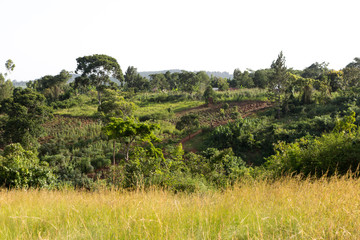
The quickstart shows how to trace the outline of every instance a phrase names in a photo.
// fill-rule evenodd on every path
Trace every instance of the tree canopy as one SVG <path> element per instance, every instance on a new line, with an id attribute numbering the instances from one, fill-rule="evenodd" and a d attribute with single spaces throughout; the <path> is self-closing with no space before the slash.
<path id="1" fill-rule="evenodd" d="M 1 102 L 0 113 L 8 114 L 8 120 L 4 128 L 4 138 L 7 143 L 21 143 L 23 146 L 28 148 L 37 145 L 37 137 L 39 137 L 43 129 L 41 125 L 51 114 L 51 109 L 45 105 L 45 97 L 41 94 L 29 88 L 24 89 L 20 88 L 15 88 L 12 98 L 6 99 Z"/>
<path id="2" fill-rule="evenodd" d="M 151 141 L 157 141 L 159 140 L 153 133 L 155 129 L 159 128 L 158 125 L 145 123 L 139 123 L 134 120 L 130 118 L 124 121 L 122 118 L 111 118 L 110 121 L 103 129 L 105 133 L 109 138 L 109 139 L 121 141 L 120 142 L 125 145 L 125 151 L 124 149 L 126 163 L 129 161 L 129 155 L 130 149 L 132 144 L 137 141 L 142 142 L 147 142 L 151 143 Z"/>
<path id="3" fill-rule="evenodd" d="M 120 66 L 115 58 L 106 55 L 94 54 L 95 55 L 80 57 L 76 59 L 77 63 L 77 67 L 74 73 L 79 73 L 82 75 L 75 79 L 75 86 L 82 85 L 88 85 L 95 86 L 98 93 L 98 98 L 99 106 L 101 103 L 101 95 L 102 91 L 106 85 L 112 85 L 111 80 L 110 82 L 110 77 L 113 77 L 118 80 L 120 84 L 124 82 L 124 77 Z"/>

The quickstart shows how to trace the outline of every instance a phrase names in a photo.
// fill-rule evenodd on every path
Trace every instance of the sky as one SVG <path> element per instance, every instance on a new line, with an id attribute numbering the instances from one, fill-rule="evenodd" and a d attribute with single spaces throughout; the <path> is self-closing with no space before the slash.
<path id="1" fill-rule="evenodd" d="M 330 68 L 339 69 L 344 67 L 356 57 L 360 57 L 359 0 L 344 0 L 340 1 L 326 0 L 181 0 L 23 0 L 14 0 L 10 1 L 0 0 L 0 72 L 5 72 L 5 63 L 7 59 L 12 59 L 16 66 L 10 76 L 12 80 L 23 81 L 34 80 L 46 75 L 56 75 L 63 69 L 70 71 L 76 70 L 76 58 L 94 54 L 105 54 L 116 58 L 125 74 L 127 66 L 134 66 L 140 71 L 152 71 L 172 69 L 181 69 L 191 71 L 225 71 L 232 73 L 237 67 L 241 70 L 269 68 L 281 50 L 286 58 L 286 65 L 295 69 L 303 69 L 315 62 L 328 62 Z"/>

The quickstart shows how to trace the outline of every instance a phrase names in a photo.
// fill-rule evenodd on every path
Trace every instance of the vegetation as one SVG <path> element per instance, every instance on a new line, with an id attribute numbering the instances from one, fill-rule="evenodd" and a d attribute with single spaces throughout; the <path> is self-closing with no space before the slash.
<path id="1" fill-rule="evenodd" d="M 359 179 L 344 177 L 323 178 L 317 181 L 286 177 L 273 182 L 262 181 L 242 183 L 224 191 L 211 191 L 194 194 L 175 194 L 166 190 L 152 189 L 146 191 L 140 190 L 129 192 L 103 190 L 91 192 L 67 190 L 57 191 L 32 190 L 26 191 L 1 191 L 0 196 L 0 211 L 1 237 L 5 239 L 69 239 L 185 239 L 330 239 L 358 239 L 360 222 L 359 195 Z"/>
<path id="2" fill-rule="evenodd" d="M 77 70 L 80 74 L 69 84 L 70 73 L 63 69 L 57 76 L 46 76 L 28 83 L 26 88 L 15 88 L 5 79 L 16 65 L 10 60 L 5 63 L 8 73 L 0 75 L 0 183 L 3 189 L 0 197 L 11 199 L 13 193 L 16 198 L 24 198 L 24 205 L 19 202 L 13 210 L 5 205 L 0 206 L 5 214 L 15 217 L 8 222 L 0 214 L 2 237 L 33 238 L 99 238 L 99 236 L 109 236 L 109 238 L 340 238 L 357 236 L 357 222 L 349 217 L 350 205 L 355 203 L 360 153 L 360 70 L 358 57 L 341 70 L 328 69 L 328 63 L 315 63 L 302 70 L 287 68 L 282 51 L 268 69 L 241 71 L 235 68 L 233 78 L 229 79 L 208 75 L 204 72 L 179 71 L 150 74 L 148 79 L 140 76 L 135 67 L 129 67 L 124 76 L 116 59 L 106 55 L 85 56 L 77 59 Z M 45 195 L 53 196 L 44 203 L 54 205 L 54 199 L 60 199 L 54 210 L 58 216 L 66 216 L 49 220 L 51 214 L 44 214 L 50 210 L 41 209 L 26 199 L 36 199 Z M 326 208 L 320 208 L 321 199 L 330 198 L 340 202 L 339 195 L 335 188 L 341 186 L 353 192 L 355 197 L 338 203 L 344 208 L 340 209 L 326 202 Z M 140 198 L 152 198 L 157 205 L 142 200 L 145 207 L 139 216 L 135 206 L 139 206 Z M 77 217 L 71 216 L 69 205 L 63 203 L 68 199 L 82 199 L 73 204 Z M 314 227 L 311 221 L 320 221 L 320 213 L 327 217 L 322 217 L 320 227 Z M 20 216 L 16 207 L 26 208 L 28 213 Z M 80 226 L 87 231 L 77 235 Z M 19 230 L 13 226 L 26 222 Z M 97 215 L 100 218 L 95 221 L 90 216 Z M 111 209 L 105 205 L 116 202 Z M 20 235 L 18 231 L 26 230 L 26 234 Z M 67 228 L 60 222 L 68 221 Z M 203 205 L 191 204 L 204 201 Z M 180 216 L 174 220 L 168 216 Z M 224 199 L 220 200 L 220 194 L 224 194 Z M 356 219 L 356 208 L 352 216 Z M 116 221 L 117 225 L 113 226 L 110 223 Z M 27 209 L 27 204 L 35 206 Z M 313 210 L 314 202 L 318 209 Z M 93 198 L 101 195 L 95 202 Z M 32 214 L 39 212 L 39 217 Z M 323 194 L 319 197 L 316 191 Z M 271 205 L 271 209 L 264 202 Z"/>

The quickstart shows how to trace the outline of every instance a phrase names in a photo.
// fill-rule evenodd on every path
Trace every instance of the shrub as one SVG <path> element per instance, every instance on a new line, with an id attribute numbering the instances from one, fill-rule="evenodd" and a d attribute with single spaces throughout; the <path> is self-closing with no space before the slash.
<path id="1" fill-rule="evenodd" d="M 355 171 L 360 163 L 360 131 L 356 131 L 356 125 L 352 124 L 355 122 L 355 115 L 354 113 L 338 121 L 333 132 L 325 134 L 319 137 L 313 138 L 302 138 L 293 143 L 288 144 L 281 142 L 276 145 L 276 154 L 267 158 L 267 167 L 276 174 L 279 174 L 283 172 L 291 173 L 293 172 L 308 175 L 316 175 L 321 176 L 326 173 L 331 176 L 336 173 L 345 174 L 348 170 Z"/>
<path id="2" fill-rule="evenodd" d="M 33 152 L 25 150 L 22 147 L 19 143 L 8 145 L 4 150 L 3 156 L 0 156 L 0 184 L 6 187 L 11 188 L 26 188 L 30 187 L 49 188 L 53 187 L 55 184 L 55 177 L 52 173 L 52 171 L 48 168 L 47 163 L 43 162 L 40 163 L 38 157 Z"/>

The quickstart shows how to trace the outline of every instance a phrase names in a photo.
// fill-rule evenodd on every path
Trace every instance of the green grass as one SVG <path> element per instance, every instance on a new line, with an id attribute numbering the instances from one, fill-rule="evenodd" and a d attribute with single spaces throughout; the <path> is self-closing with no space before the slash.
<path id="1" fill-rule="evenodd" d="M 183 146 L 184 150 L 187 151 L 193 150 L 200 151 L 206 150 L 206 146 L 205 142 L 210 133 L 211 132 L 201 132 L 201 133 L 197 135 L 191 139 L 185 142 Z"/>
<path id="2" fill-rule="evenodd" d="M 72 107 L 60 108 L 54 110 L 54 114 L 60 115 L 75 116 L 75 117 L 82 116 L 91 116 L 97 112 L 97 110 L 98 106 L 96 97 L 94 96 L 95 92 L 91 92 L 87 95 L 83 94 L 76 96 L 71 97 L 71 98 L 64 101 L 65 106 L 70 106 Z"/>
<path id="3" fill-rule="evenodd" d="M 136 191 L 132 192 L 110 191 L 89 192 L 81 191 L 42 191 L 30 190 L 26 191 L 14 190 L 10 191 L 2 190 L 0 194 L 0 239 L 360 239 L 360 205 L 358 201 L 360 197 L 360 183 L 359 179 L 334 178 L 329 181 L 325 179 L 314 181 L 285 178 L 271 183 L 265 181 L 243 183 L 223 191 L 207 192 L 191 194 L 175 194 L 162 190 Z"/>
<path id="4" fill-rule="evenodd" d="M 58 109 L 54 111 L 54 114 L 59 115 L 64 115 L 77 117 L 80 116 L 90 116 L 94 115 L 97 111 L 98 106 L 96 105 L 84 105 L 82 106 L 77 106 L 65 109 Z"/>
<path id="5" fill-rule="evenodd" d="M 169 108 L 175 113 L 180 112 L 186 110 L 190 108 L 197 107 L 204 104 L 204 102 L 202 101 L 197 101 L 192 101 L 173 102 L 159 103 L 151 103 L 145 104 L 137 108 L 134 115 L 138 117 L 139 117 L 152 114 L 168 114 L 168 110 Z"/>

